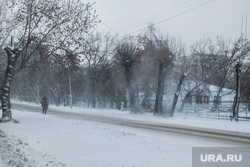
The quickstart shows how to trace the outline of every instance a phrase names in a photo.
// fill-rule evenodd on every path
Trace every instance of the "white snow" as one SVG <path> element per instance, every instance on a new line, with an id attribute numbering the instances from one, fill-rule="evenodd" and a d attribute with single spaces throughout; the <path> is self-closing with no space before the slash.
<path id="1" fill-rule="evenodd" d="M 122 166 L 127 167 L 154 167 L 168 166 L 181 167 L 185 166 L 192 167 L 192 147 L 232 146 L 231 143 L 219 142 L 192 137 L 186 137 L 179 135 L 161 133 L 115 125 L 84 120 L 60 117 L 48 114 L 51 107 L 64 112 L 75 112 L 88 113 L 108 116 L 110 117 L 127 119 L 155 124 L 177 124 L 187 126 L 195 126 L 246 132 L 250 133 L 250 121 L 232 122 L 228 120 L 211 119 L 197 119 L 197 117 L 186 115 L 177 114 L 176 117 L 168 119 L 159 117 L 155 117 L 150 114 L 136 115 L 132 115 L 127 111 L 108 110 L 86 109 L 74 107 L 71 109 L 68 107 L 62 107 L 50 106 L 47 115 L 24 111 L 12 110 L 14 119 L 21 123 L 15 123 L 11 122 L 1 124 L 1 130 L 5 132 L 6 137 L 0 137 L 0 158 L 0 166 L 3 167 L 13 164 L 22 164 L 21 166 L 27 166 L 41 167 L 48 166 L 57 167 L 61 166 L 76 167 L 118 167 Z M 2 163 L 9 164 L 4 166 Z"/>
<path id="2" fill-rule="evenodd" d="M 0 165 L 1 167 L 5 167 L 5 166 L 2 161 L 2 158 L 0 158 Z"/>

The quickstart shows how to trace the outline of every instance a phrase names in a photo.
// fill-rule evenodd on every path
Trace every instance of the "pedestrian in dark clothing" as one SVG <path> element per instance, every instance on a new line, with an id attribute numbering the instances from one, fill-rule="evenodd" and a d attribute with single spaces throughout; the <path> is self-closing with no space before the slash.
<path id="1" fill-rule="evenodd" d="M 45 114 L 47 113 L 48 105 L 49 107 L 49 102 L 47 98 L 45 97 L 47 96 L 44 96 L 41 102 L 42 109 L 42 113 Z"/>

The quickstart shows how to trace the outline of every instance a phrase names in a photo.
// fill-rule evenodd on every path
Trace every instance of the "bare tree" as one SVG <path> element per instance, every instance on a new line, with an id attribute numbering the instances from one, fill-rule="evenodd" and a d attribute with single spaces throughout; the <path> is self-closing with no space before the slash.
<path id="1" fill-rule="evenodd" d="M 151 34 L 149 37 L 145 36 L 141 38 L 142 43 L 144 46 L 144 51 L 151 55 L 153 60 L 158 63 L 158 72 L 157 85 L 156 96 L 154 114 L 157 115 L 161 115 L 163 112 L 162 104 L 164 91 L 166 74 L 167 74 L 167 70 L 173 63 L 174 55 L 170 47 L 170 40 L 167 38 L 162 37 L 161 35 Z"/>
<path id="2" fill-rule="evenodd" d="M 13 10 L 14 11 L 13 15 L 18 22 L 17 27 L 17 36 L 23 36 L 25 40 L 24 41 L 24 46 L 22 50 L 21 56 L 18 56 L 14 67 L 16 73 L 17 72 L 25 68 L 34 66 L 41 61 L 41 57 L 37 53 L 38 48 L 44 46 L 49 46 L 49 51 L 45 59 L 51 57 L 56 53 L 63 53 L 59 50 L 72 50 L 76 51 L 79 46 L 78 41 L 83 38 L 89 33 L 90 29 L 98 22 L 97 17 L 94 12 L 91 3 L 84 4 L 80 0 L 74 1 L 68 0 L 64 1 L 56 0 L 47 0 L 43 1 L 35 0 L 29 1 L 31 0 L 20 0 L 13 2 L 17 11 Z M 10 104 L 7 107 L 10 112 Z"/>
<path id="3" fill-rule="evenodd" d="M 187 56 L 187 52 L 185 48 L 185 45 L 182 44 L 181 41 L 171 42 L 175 44 L 176 45 L 171 47 L 174 48 L 176 48 L 174 52 L 175 52 L 174 69 L 175 76 L 179 77 L 177 81 L 178 82 L 177 85 L 176 92 L 175 90 L 173 101 L 170 112 L 169 116 L 172 117 L 174 116 L 174 114 L 178 99 L 182 88 L 183 84 L 188 72 L 189 72 L 190 66 L 190 57 Z"/>
<path id="4" fill-rule="evenodd" d="M 130 39 L 125 39 L 119 43 L 118 44 L 116 48 L 116 52 L 115 57 L 114 59 L 116 63 L 120 64 L 122 68 L 124 68 L 127 85 L 129 95 L 130 103 L 130 107 L 131 113 L 140 113 L 141 111 L 139 103 L 139 90 L 135 76 L 135 72 L 134 69 L 136 64 L 140 57 L 141 52 L 139 48 L 133 40 L 134 39 L 128 38 Z"/>
<path id="5" fill-rule="evenodd" d="M 186 101 L 190 97 L 192 93 L 211 77 L 217 74 L 222 70 L 228 67 L 233 67 L 237 61 L 241 58 L 245 56 L 249 53 L 249 43 L 241 43 L 242 39 L 238 39 L 240 40 L 235 41 L 228 50 L 226 50 L 222 51 L 220 47 L 214 47 L 218 45 L 213 45 L 212 43 L 208 42 L 205 41 L 205 46 L 203 42 L 200 48 L 200 44 L 196 45 L 193 49 L 195 50 L 193 50 L 196 55 L 203 54 L 201 55 L 214 56 L 218 56 L 218 58 L 221 58 L 221 54 L 225 56 L 223 57 L 227 57 L 227 59 L 216 59 L 217 61 L 208 69 L 202 74 L 201 75 L 200 73 L 201 77 L 193 77 L 189 74 L 188 76 L 193 79 L 197 78 L 194 80 L 196 83 L 188 92 L 185 96 L 179 111 L 182 112 Z M 195 76 L 197 73 L 197 71 L 194 71 Z"/>
<path id="6" fill-rule="evenodd" d="M 92 107 L 96 108 L 96 102 L 97 100 L 99 104 L 103 102 L 102 98 L 101 93 L 103 91 L 103 87 L 106 87 L 103 81 L 105 80 L 106 73 L 108 74 L 112 64 L 112 58 L 114 54 L 114 38 L 107 34 L 103 35 L 98 33 L 89 38 L 86 42 L 83 49 L 85 50 L 84 59 L 86 60 L 84 64 L 86 66 L 87 70 L 87 93 L 88 97 L 90 97 L 90 100 L 92 104 Z"/>
<path id="7" fill-rule="evenodd" d="M 18 18 L 21 31 L 20 34 L 24 34 L 25 40 L 25 47 L 21 57 L 19 57 L 18 61 L 18 70 L 34 65 L 41 60 L 37 54 L 37 49 L 43 45 L 48 46 L 49 48 L 47 55 L 44 59 L 51 57 L 56 53 L 60 54 L 64 54 L 65 49 L 75 53 L 78 49 L 80 44 L 79 41 L 83 39 L 89 34 L 91 26 L 92 27 L 97 23 L 97 19 L 92 7 L 93 4 L 89 3 L 85 4 L 79 0 L 75 1 L 68 0 L 64 1 L 60 1 L 48 0 L 44 1 L 32 0 L 34 1 L 25 0 L 18 3 L 19 10 L 15 17 Z"/>
<path id="8" fill-rule="evenodd" d="M 15 22 L 13 22 L 13 20 L 11 16 L 8 16 L 9 12 L 13 9 L 13 7 L 9 1 L 5 0 L 0 0 L 0 77 L 0 85 L 1 87 L 3 75 L 6 69 L 7 63 L 7 58 L 6 58 L 4 49 L 3 49 L 9 41 L 7 40 L 10 39 L 10 34 L 16 26 L 15 27 Z M 6 17 L 7 16 L 9 17 Z"/>
<path id="9" fill-rule="evenodd" d="M 222 69 L 217 73 L 213 76 L 208 79 L 207 82 L 211 84 L 216 85 L 218 88 L 217 94 L 214 98 L 214 100 L 213 107 L 211 111 L 216 111 L 220 102 L 220 99 L 222 91 L 225 88 L 229 88 L 232 81 L 233 67 L 229 66 L 226 66 L 226 67 Z M 212 63 L 216 64 L 216 62 L 229 61 L 228 59 L 230 58 L 229 53 L 230 45 L 231 41 L 230 40 L 226 40 L 222 37 L 217 37 L 216 42 L 216 47 L 217 53 L 216 51 L 217 58 Z"/>
<path id="10" fill-rule="evenodd" d="M 2 117 L 0 120 L 0 122 L 7 122 L 11 120 L 12 119 L 12 115 L 10 101 L 10 88 L 12 80 L 13 73 L 16 62 L 17 59 L 21 52 L 23 48 L 22 45 L 23 39 L 23 37 L 15 47 L 14 45 L 13 38 L 12 41 L 12 46 L 6 47 L 5 50 L 8 56 L 8 63 L 5 74 L 4 80 L 2 86 Z"/>
<path id="11" fill-rule="evenodd" d="M 0 49 L 1 49 L 6 45 L 6 41 L 7 43 L 10 36 L 10 34 L 16 27 L 16 21 L 13 21 L 13 16 L 8 14 L 13 10 L 14 7 L 10 1 L 4 0 L 0 0 Z"/>

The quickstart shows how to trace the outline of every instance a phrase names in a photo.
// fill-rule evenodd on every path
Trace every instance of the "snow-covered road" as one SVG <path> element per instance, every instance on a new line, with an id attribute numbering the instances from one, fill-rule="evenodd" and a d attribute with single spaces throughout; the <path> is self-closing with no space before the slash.
<path id="1" fill-rule="evenodd" d="M 67 111 L 69 112 L 63 112 L 59 109 L 52 108 L 49 111 L 50 114 L 60 116 L 64 118 L 71 119 L 76 119 L 93 121 L 119 125 L 147 130 L 154 131 L 161 133 L 176 133 L 180 135 L 200 137 L 206 139 L 221 140 L 217 142 L 233 142 L 239 144 L 239 143 L 246 144 L 250 144 L 250 133 L 239 132 L 235 132 L 226 130 L 222 130 L 207 128 L 202 128 L 195 126 L 190 126 L 176 125 L 164 123 L 156 123 L 148 122 L 140 120 L 132 120 L 127 118 L 121 117 L 112 117 L 103 115 L 99 115 L 88 113 L 78 113 Z M 17 103 L 13 103 L 13 108 L 16 109 L 33 112 L 41 112 L 41 108 L 37 106 L 30 105 Z"/>
<path id="2" fill-rule="evenodd" d="M 248 146 L 248 144 L 232 142 L 225 140 L 213 140 L 193 135 L 173 133 L 166 129 L 176 127 L 188 128 L 196 125 L 201 129 L 210 127 L 211 128 L 223 130 L 232 130 L 232 135 L 237 128 L 243 133 L 249 132 L 249 122 L 239 122 L 239 123 L 221 120 L 200 120 L 185 118 L 164 119 L 145 115 L 131 115 L 128 111 L 106 110 L 98 110 L 77 108 L 71 109 L 64 107 L 60 107 L 50 106 L 48 115 L 42 115 L 40 106 L 35 105 L 19 103 L 13 103 L 13 118 L 21 123 L 12 123 L 0 124 L 1 129 L 4 133 L 3 137 L 0 136 L 0 153 L 1 159 L 6 166 L 41 167 L 47 166 L 58 167 L 64 166 L 73 167 L 118 167 L 122 166 L 127 167 L 144 167 L 167 166 L 181 167 L 185 166 L 192 167 L 192 147 L 218 147 L 241 146 Z M 0 166 L 3 166 L 0 160 Z M 188 130 L 187 133 L 192 133 Z"/>

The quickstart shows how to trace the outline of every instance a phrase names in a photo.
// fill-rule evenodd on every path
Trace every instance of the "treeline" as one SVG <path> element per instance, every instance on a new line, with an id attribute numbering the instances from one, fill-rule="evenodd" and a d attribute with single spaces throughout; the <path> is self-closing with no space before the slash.
<path id="1" fill-rule="evenodd" d="M 149 98 L 153 101 L 152 112 L 157 115 L 166 113 L 172 117 L 176 109 L 178 98 L 182 98 L 181 111 L 184 107 L 185 103 L 192 93 L 204 84 L 212 84 L 222 88 L 236 89 L 235 66 L 240 64 L 241 74 L 240 90 L 242 99 L 250 101 L 249 53 L 250 49 L 249 40 L 243 36 L 234 41 L 219 37 L 215 39 L 203 39 L 190 46 L 184 44 L 178 39 L 159 33 L 155 30 L 154 25 L 150 25 L 136 36 L 117 37 L 106 34 L 95 33 L 95 27 L 99 21 L 93 9 L 93 4 L 84 4 L 79 1 L 35 1 L 24 0 L 11 3 L 6 2 L 2 5 L 8 11 L 13 11 L 9 21 L 3 20 L 0 23 L 9 29 L 1 29 L 1 49 L 8 44 L 7 40 L 11 33 L 16 34 L 16 40 L 24 36 L 23 49 L 16 63 L 11 91 L 11 96 L 20 100 L 39 103 L 42 96 L 46 95 L 52 104 L 61 105 L 66 105 L 71 91 L 73 98 L 73 105 L 81 105 L 85 107 L 100 108 L 127 108 L 133 113 L 140 113 L 145 111 L 145 100 Z M 5 51 L 1 50 L 0 54 L 1 74 L 1 84 L 3 80 L 7 63 Z M 180 97 L 180 90 L 190 82 L 195 83 L 187 88 L 185 97 Z M 163 96 L 167 97 L 168 108 L 163 103 Z"/>
<path id="2" fill-rule="evenodd" d="M 147 33 L 147 31 L 138 35 L 138 37 L 125 37 L 119 40 L 107 34 L 94 34 L 86 41 L 84 54 L 77 54 L 66 51 L 57 56 L 67 59 L 59 63 L 52 59 L 44 59 L 35 65 L 25 69 L 16 74 L 13 81 L 12 96 L 21 100 L 39 103 L 41 96 L 47 95 L 51 102 L 57 105 L 67 105 L 69 98 L 71 85 L 73 100 L 73 105 L 80 105 L 84 107 L 99 108 L 127 108 L 133 113 L 139 113 L 145 111 L 144 101 L 149 98 L 154 101 L 150 109 L 155 114 L 168 114 L 173 116 L 174 111 L 180 108 L 175 108 L 179 93 L 184 86 L 193 81 L 193 83 L 187 93 L 183 100 L 182 109 L 190 94 L 204 84 L 211 84 L 223 88 L 236 89 L 236 80 L 235 65 L 241 61 L 241 91 L 242 99 L 249 100 L 249 63 L 247 60 L 248 53 L 244 49 L 249 49 L 249 45 L 244 38 L 232 43 L 218 37 L 214 43 L 209 39 L 202 40 L 198 42 L 189 49 L 179 41 L 173 38 L 165 37 L 154 32 Z M 38 54 L 34 57 L 40 57 L 49 54 L 45 51 L 50 49 L 43 46 L 43 55 Z M 163 95 L 167 96 L 167 107 L 163 99 Z"/>

